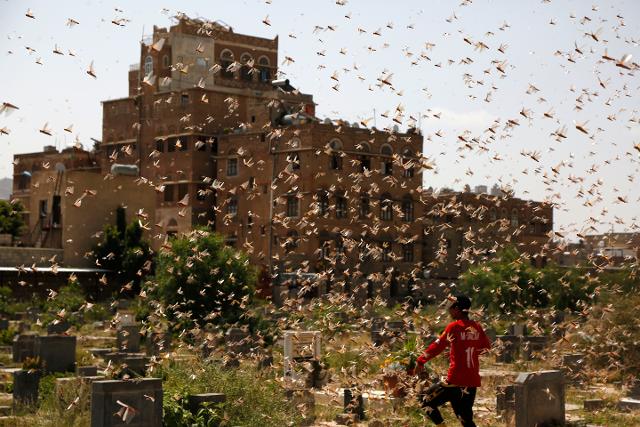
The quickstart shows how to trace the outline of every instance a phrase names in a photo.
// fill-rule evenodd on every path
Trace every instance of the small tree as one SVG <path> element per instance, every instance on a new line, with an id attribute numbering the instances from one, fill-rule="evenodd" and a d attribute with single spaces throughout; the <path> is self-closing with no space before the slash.
<path id="1" fill-rule="evenodd" d="M 10 234 L 14 237 L 20 236 L 26 226 L 23 215 L 24 209 L 21 203 L 11 203 L 4 200 L 0 200 L 0 234 Z"/>
<path id="2" fill-rule="evenodd" d="M 205 229 L 197 229 L 186 235 L 171 240 L 169 249 L 158 253 L 155 277 L 145 284 L 149 295 L 155 298 L 163 307 L 169 320 L 186 327 L 204 321 L 221 324 L 247 321 L 245 314 L 254 297 L 255 292 L 256 274 L 255 268 L 251 266 L 246 255 L 225 245 L 222 237 Z"/>
<path id="3" fill-rule="evenodd" d="M 138 292 L 143 275 L 152 271 L 144 266 L 152 260 L 153 255 L 148 243 L 142 239 L 142 229 L 138 221 L 134 221 L 125 228 L 124 211 L 121 207 L 117 210 L 117 225 L 108 225 L 104 226 L 103 240 L 94 247 L 93 252 L 94 258 L 101 267 L 118 273 L 124 283 L 131 283 L 133 292 Z"/>

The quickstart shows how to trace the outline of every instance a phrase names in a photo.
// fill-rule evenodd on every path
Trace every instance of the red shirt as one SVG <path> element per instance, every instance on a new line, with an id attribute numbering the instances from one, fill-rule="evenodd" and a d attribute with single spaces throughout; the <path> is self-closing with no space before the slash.
<path id="1" fill-rule="evenodd" d="M 477 322 L 467 319 L 460 319 L 449 324 L 440 337 L 433 342 L 417 360 L 418 365 L 423 365 L 429 360 L 435 357 L 450 345 L 450 366 L 448 371 L 447 382 L 452 385 L 467 387 L 480 387 L 481 383 L 479 372 L 478 355 L 491 348 L 491 344 L 482 328 Z"/>

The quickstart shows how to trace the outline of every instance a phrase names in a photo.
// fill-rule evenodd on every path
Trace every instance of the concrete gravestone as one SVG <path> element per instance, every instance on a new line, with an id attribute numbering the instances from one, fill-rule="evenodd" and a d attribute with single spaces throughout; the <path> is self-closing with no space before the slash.
<path id="1" fill-rule="evenodd" d="M 28 357 L 35 357 L 35 346 L 36 334 L 21 334 L 14 337 L 12 350 L 13 362 L 22 362 Z"/>
<path id="2" fill-rule="evenodd" d="M 284 371 L 285 383 L 290 387 L 305 387 L 309 385 L 308 376 L 305 369 L 301 368 L 300 364 L 307 362 L 318 365 L 321 353 L 321 333 L 318 331 L 284 331 Z M 314 374 L 312 371 L 312 378 Z"/>
<path id="3" fill-rule="evenodd" d="M 162 427 L 162 404 L 163 400 L 162 385 L 162 379 L 146 378 L 132 381 L 121 381 L 113 380 L 92 382 L 91 409 L 91 427 L 115 427 L 119 426 L 138 427 Z"/>
<path id="4" fill-rule="evenodd" d="M 503 363 L 512 363 L 516 358 L 519 351 L 520 343 L 521 338 L 517 336 L 511 335 L 497 335 L 495 344 L 498 350 L 496 357 L 496 362 Z"/>
<path id="5" fill-rule="evenodd" d="M 140 329 L 139 325 L 131 323 L 121 323 L 117 329 L 117 333 L 116 340 L 118 351 L 129 352 L 133 352 L 135 353 L 140 351 Z"/>
<path id="6" fill-rule="evenodd" d="M 35 353 L 40 359 L 45 371 L 50 372 L 70 372 L 75 371 L 76 357 L 76 336 L 54 335 L 47 336 L 37 336 L 35 340 Z"/>
<path id="7" fill-rule="evenodd" d="M 565 425 L 565 398 L 564 379 L 562 371 L 540 371 L 529 373 L 521 373 L 513 385 L 502 387 L 497 399 L 497 409 L 502 412 L 509 427 L 535 427 Z"/>
<path id="8" fill-rule="evenodd" d="M 407 329 L 411 329 L 401 320 L 387 320 L 384 318 L 380 317 L 372 319 L 371 334 L 371 339 L 374 345 L 378 346 L 381 345 L 391 343 L 403 336 Z"/>
<path id="9" fill-rule="evenodd" d="M 522 349 L 523 355 L 524 360 L 530 361 L 534 359 L 539 359 L 543 354 L 549 340 L 548 336 L 524 336 L 521 341 L 522 345 Z"/>

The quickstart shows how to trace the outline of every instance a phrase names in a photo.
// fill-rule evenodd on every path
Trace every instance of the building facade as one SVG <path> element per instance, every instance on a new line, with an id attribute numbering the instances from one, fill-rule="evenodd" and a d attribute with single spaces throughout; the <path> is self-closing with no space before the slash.
<path id="1" fill-rule="evenodd" d="M 79 195 L 60 190 L 62 186 L 87 189 L 98 186 L 97 177 L 109 184 L 96 194 L 112 194 L 104 208 L 94 205 L 96 222 L 83 227 L 85 219 L 62 214 L 52 222 L 62 229 L 82 230 L 83 235 L 71 240 L 89 239 L 100 221 L 108 221 L 118 203 L 143 210 L 148 239 L 156 249 L 170 242 L 169 237 L 203 225 L 224 235 L 228 244 L 248 253 L 252 262 L 274 278 L 281 273 L 310 275 L 323 287 L 304 291 L 309 295 L 335 288 L 368 296 L 400 297 L 419 292 L 431 281 L 455 279 L 467 265 L 495 253 L 503 244 L 513 244 L 530 254 L 535 263 L 544 264 L 547 235 L 552 228 L 553 212 L 549 205 L 512 198 L 464 193 L 435 193 L 423 190 L 423 138 L 418 130 L 362 128 L 357 123 L 316 119 L 313 96 L 298 92 L 288 80 L 278 79 L 278 40 L 238 34 L 225 25 L 182 17 L 169 29 L 154 27 L 153 35 L 142 41 L 139 62 L 128 71 L 129 96 L 102 102 L 103 118 L 102 140 L 90 151 L 79 150 L 18 155 L 14 178 L 14 196 L 29 206 L 30 224 L 34 225 L 34 211 L 55 216 L 52 205 L 38 206 L 45 190 L 62 205 L 70 206 Z M 35 185 L 19 178 L 44 162 L 63 163 L 64 184 L 56 184 L 56 178 L 40 177 L 55 187 Z M 28 244 L 54 245 L 31 238 Z"/>

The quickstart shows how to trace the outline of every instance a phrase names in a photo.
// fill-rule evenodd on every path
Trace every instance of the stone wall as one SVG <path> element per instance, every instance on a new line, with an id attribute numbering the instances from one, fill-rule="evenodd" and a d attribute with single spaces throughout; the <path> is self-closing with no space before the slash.
<path id="1" fill-rule="evenodd" d="M 48 261 L 53 257 L 56 256 L 55 261 L 59 264 L 61 264 L 63 259 L 63 249 L 43 248 L 19 247 L 0 247 L 0 267 L 15 267 L 23 265 L 29 267 L 35 263 L 37 267 L 50 267 L 52 263 Z"/>

